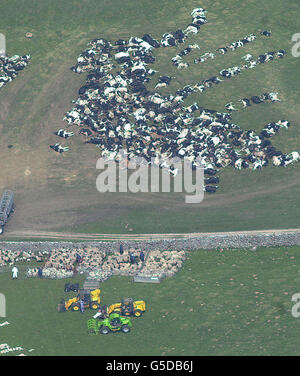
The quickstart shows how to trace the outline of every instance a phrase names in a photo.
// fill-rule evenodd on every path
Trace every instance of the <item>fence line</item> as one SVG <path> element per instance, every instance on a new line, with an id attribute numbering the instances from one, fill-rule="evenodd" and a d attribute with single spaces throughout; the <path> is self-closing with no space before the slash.
<path id="1" fill-rule="evenodd" d="M 189 250 L 218 249 L 222 248 L 227 249 L 258 247 L 287 246 L 300 245 L 300 231 L 292 231 L 288 232 L 282 229 L 282 232 L 264 232 L 253 234 L 242 233 L 206 234 L 199 236 L 181 239 L 135 241 L 135 240 L 128 240 L 112 242 L 93 241 L 73 242 L 62 241 L 58 242 L 0 242 L 0 250 L 11 250 L 13 251 L 28 250 L 35 252 L 51 251 L 53 249 L 76 249 L 90 247 L 94 247 L 107 252 L 118 252 L 120 243 L 124 245 L 124 249 L 134 248 L 145 251 L 160 250 Z"/>

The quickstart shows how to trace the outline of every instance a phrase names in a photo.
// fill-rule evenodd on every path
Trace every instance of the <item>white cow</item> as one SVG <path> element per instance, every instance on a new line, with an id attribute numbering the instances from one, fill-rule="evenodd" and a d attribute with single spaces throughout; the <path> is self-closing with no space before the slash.
<path id="1" fill-rule="evenodd" d="M 250 54 L 247 54 L 241 58 L 245 60 L 245 61 L 249 61 L 253 59 L 253 56 Z"/>
<path id="2" fill-rule="evenodd" d="M 282 161 L 282 158 L 279 156 L 273 156 L 272 159 L 273 165 L 276 166 L 280 166 Z"/>
<path id="3" fill-rule="evenodd" d="M 269 93 L 269 96 L 272 102 L 279 101 L 281 100 L 279 99 L 278 98 L 278 93 L 276 92 L 273 92 Z"/>

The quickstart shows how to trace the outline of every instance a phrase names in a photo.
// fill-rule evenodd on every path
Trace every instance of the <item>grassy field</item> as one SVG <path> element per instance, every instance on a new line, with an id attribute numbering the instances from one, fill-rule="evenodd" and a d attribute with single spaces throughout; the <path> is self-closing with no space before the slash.
<path id="1" fill-rule="evenodd" d="M 160 285 L 150 284 L 133 284 L 128 277 L 114 277 L 103 283 L 101 295 L 103 304 L 117 302 L 122 297 L 128 296 L 145 299 L 148 310 L 142 318 L 134 319 L 132 332 L 128 335 L 117 333 L 104 336 L 88 336 L 86 329 L 86 320 L 91 317 L 91 312 L 79 313 L 72 312 L 60 313 L 56 312 L 57 304 L 63 296 L 73 296 L 63 292 L 64 281 L 58 281 L 23 279 L 12 281 L 9 273 L 0 273 L 1 292 L 5 294 L 7 299 L 7 318 L 0 321 L 8 320 L 11 324 L 1 328 L 1 343 L 7 343 L 11 346 L 23 346 L 26 350 L 35 349 L 33 352 L 23 351 L 26 355 L 230 355 L 300 355 L 298 334 L 299 320 L 291 315 L 292 304 L 291 299 L 293 294 L 299 292 L 300 275 L 299 260 L 299 247 L 259 249 L 255 252 L 248 250 L 202 251 L 190 253 L 182 270 L 172 278 L 164 280 Z M 76 281 L 82 281 L 79 277 Z"/>
<path id="2" fill-rule="evenodd" d="M 273 143 L 284 152 L 299 150 L 299 129 L 298 104 L 300 100 L 300 91 L 297 79 L 300 73 L 299 60 L 291 56 L 291 35 L 300 31 L 299 2 L 294 0 L 282 2 L 252 0 L 242 3 L 235 0 L 209 1 L 183 0 L 143 1 L 55 0 L 2 0 L 0 6 L 1 21 L 0 32 L 6 34 L 8 55 L 30 53 L 32 57 L 30 64 L 15 81 L 0 90 L 0 190 L 8 186 L 15 191 L 17 208 L 14 218 L 7 227 L 7 232 L 26 229 L 47 230 L 58 229 L 63 231 L 125 233 L 131 228 L 133 233 L 221 231 L 281 228 L 294 228 L 299 226 L 298 202 L 300 198 L 300 173 L 299 164 L 286 169 L 269 167 L 260 171 L 237 171 L 229 167 L 220 172 L 221 182 L 217 195 L 207 196 L 200 205 L 186 205 L 182 194 L 99 194 L 94 186 L 99 172 L 95 168 L 99 150 L 92 146 L 83 144 L 84 139 L 77 136 L 68 142 L 71 152 L 59 156 L 48 148 L 50 144 L 59 141 L 53 132 L 66 125 L 61 119 L 71 107 L 71 100 L 76 99 L 78 90 L 85 80 L 85 75 L 77 75 L 69 70 L 90 39 L 101 37 L 111 40 L 149 33 L 158 38 L 165 32 L 182 28 L 190 22 L 190 12 L 195 7 L 202 6 L 208 10 L 208 22 L 199 33 L 187 41 L 200 44 L 203 53 L 263 29 L 272 29 L 272 38 L 260 39 L 240 50 L 200 65 L 191 64 L 189 69 L 179 72 L 169 61 L 182 47 L 158 50 L 155 69 L 176 77 L 167 91 L 172 92 L 186 84 L 197 82 L 217 73 L 220 69 L 240 64 L 240 57 L 249 52 L 254 55 L 283 48 L 287 50 L 288 56 L 281 61 L 275 61 L 245 72 L 238 77 L 227 81 L 203 94 L 190 96 L 186 104 L 196 101 L 202 106 L 222 111 L 228 101 L 269 91 L 279 91 L 281 103 L 256 106 L 234 115 L 234 122 L 246 129 L 260 130 L 268 122 L 286 118 L 292 122 L 291 128 L 273 139 Z M 29 31 L 34 34 L 30 40 L 24 36 Z M 191 61 L 197 53 L 192 53 L 186 61 Z M 70 128 L 77 133 L 78 129 L 74 126 Z"/>

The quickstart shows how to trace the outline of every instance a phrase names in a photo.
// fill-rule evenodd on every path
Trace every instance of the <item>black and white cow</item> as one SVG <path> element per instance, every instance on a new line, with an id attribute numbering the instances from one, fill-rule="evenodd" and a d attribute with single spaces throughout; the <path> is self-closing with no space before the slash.
<path id="1" fill-rule="evenodd" d="M 56 130 L 55 135 L 56 135 L 63 138 L 67 138 L 66 139 L 75 135 L 73 134 L 75 133 L 66 131 L 63 129 L 61 129 L 57 131 Z"/>
<path id="2" fill-rule="evenodd" d="M 50 148 L 57 152 L 61 153 L 65 152 L 69 150 L 69 147 L 66 147 L 62 146 L 58 143 L 57 143 L 53 145 L 50 145 Z"/>

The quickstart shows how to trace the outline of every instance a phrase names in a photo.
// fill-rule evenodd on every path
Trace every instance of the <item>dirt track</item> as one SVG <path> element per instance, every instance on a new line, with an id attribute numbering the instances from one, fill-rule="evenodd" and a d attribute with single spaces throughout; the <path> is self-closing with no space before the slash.
<path id="1" fill-rule="evenodd" d="M 245 231 L 227 232 L 203 233 L 176 233 L 154 234 L 95 234 L 73 233 L 30 231 L 13 231 L 4 237 L 8 240 L 11 238 L 29 239 L 45 239 L 74 240 L 107 241 L 144 240 L 161 240 L 181 238 L 184 239 L 197 238 L 210 235 L 212 236 L 241 235 L 250 235 L 269 234 L 292 233 L 300 233 L 300 229 L 285 229 Z"/>

